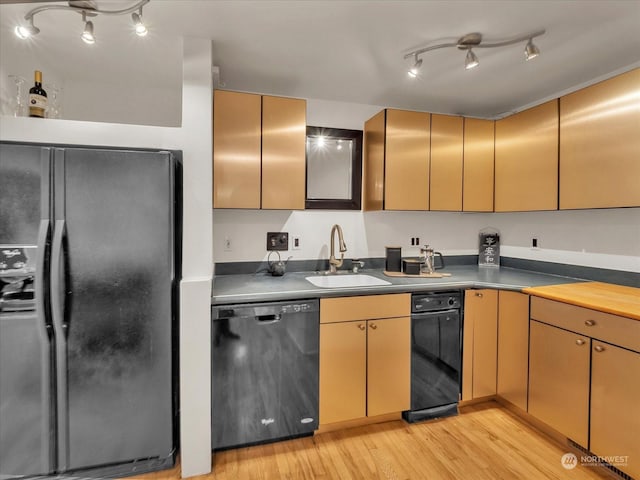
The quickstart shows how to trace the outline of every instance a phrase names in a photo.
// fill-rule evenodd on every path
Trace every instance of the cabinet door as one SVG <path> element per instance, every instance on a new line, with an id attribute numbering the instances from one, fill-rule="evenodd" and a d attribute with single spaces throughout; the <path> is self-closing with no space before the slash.
<path id="1" fill-rule="evenodd" d="M 497 354 L 497 320 L 498 292 L 494 290 L 466 290 L 465 295 L 464 328 L 463 333 L 463 383 L 462 390 L 463 400 L 467 400 L 496 394 Z"/>
<path id="2" fill-rule="evenodd" d="M 464 122 L 463 187 L 463 211 L 492 212 L 494 208 L 493 202 L 494 192 L 494 155 L 495 133 L 495 121 L 465 118 Z"/>
<path id="3" fill-rule="evenodd" d="M 262 209 L 304 209 L 305 205 L 306 181 L 306 101 L 301 99 L 263 96 L 262 101 Z"/>
<path id="4" fill-rule="evenodd" d="M 640 406 L 638 402 L 640 395 L 640 354 L 601 342 L 592 340 L 591 412 L 590 449 L 594 454 L 601 456 L 627 456 L 627 465 L 616 465 L 616 467 L 635 478 L 640 478 L 640 443 L 638 437 L 640 430 Z"/>
<path id="5" fill-rule="evenodd" d="M 383 110 L 367 121 L 364 126 L 363 185 L 363 210 L 368 211 L 379 210 L 383 210 L 384 190 L 384 162 L 385 140 L 385 111 Z"/>
<path id="6" fill-rule="evenodd" d="M 213 135 L 213 208 L 246 208 L 259 209 L 261 202 L 261 95 L 215 90 L 214 94 Z"/>
<path id="7" fill-rule="evenodd" d="M 560 209 L 567 209 L 640 206 L 640 190 L 638 183 L 640 176 L 640 97 L 640 68 L 560 98 Z"/>
<path id="8" fill-rule="evenodd" d="M 429 165 L 430 143 L 430 113 L 405 111 L 388 109 L 386 113 L 385 177 L 384 192 L 384 210 L 429 210 Z"/>
<path id="9" fill-rule="evenodd" d="M 528 412 L 559 432 L 586 448 L 588 444 L 590 361 L 590 339 L 572 332 L 564 330 L 531 320 L 530 325 L 530 347 Z"/>
<path id="10" fill-rule="evenodd" d="M 410 406 L 411 338 L 411 321 L 410 317 L 368 321 L 368 342 L 367 351 L 368 355 L 367 384 L 367 417 L 408 410 Z"/>
<path id="11" fill-rule="evenodd" d="M 558 206 L 558 101 L 554 100 L 538 106 L 497 121 L 496 126 L 495 159 L 495 212 L 512 211 L 556 210 Z"/>
<path id="12" fill-rule="evenodd" d="M 430 187 L 430 210 L 451 211 L 462 211 L 462 187 L 463 165 L 463 117 L 432 114 L 431 119 L 431 159 L 430 174 L 431 178 Z"/>
<path id="13" fill-rule="evenodd" d="M 324 324 L 320 325 L 320 381 L 319 390 L 320 416 L 319 420 L 320 424 L 326 424 L 366 417 L 367 333 L 366 321 Z"/>
<path id="14" fill-rule="evenodd" d="M 523 410 L 527 409 L 528 368 L 529 324 L 529 296 L 518 292 L 500 291 L 498 306 L 498 353 L 497 376 L 497 394 L 509 401 Z"/>

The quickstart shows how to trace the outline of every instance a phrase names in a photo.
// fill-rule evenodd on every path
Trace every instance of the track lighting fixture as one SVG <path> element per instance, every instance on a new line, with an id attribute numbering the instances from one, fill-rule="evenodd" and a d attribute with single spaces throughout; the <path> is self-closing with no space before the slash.
<path id="1" fill-rule="evenodd" d="M 533 43 L 533 39 L 546 33 L 546 30 L 542 29 L 534 32 L 503 40 L 488 42 L 483 41 L 483 36 L 479 33 L 473 33 L 467 34 L 459 38 L 456 42 L 439 44 L 429 46 L 412 51 L 404 55 L 404 59 L 414 58 L 414 65 L 410 69 L 408 73 L 414 79 L 417 75 L 418 69 L 422 63 L 421 55 L 427 52 L 443 48 L 452 47 L 467 51 L 465 62 L 465 69 L 469 70 L 479 65 L 479 60 L 477 56 L 473 51 L 474 48 L 494 48 L 508 46 L 522 42 L 527 41 L 524 52 L 526 60 L 530 60 L 539 56 L 540 52 L 539 48 Z"/>
<path id="2" fill-rule="evenodd" d="M 82 14 L 83 22 L 85 22 L 84 32 L 81 34 L 81 38 L 85 43 L 90 44 L 95 44 L 95 38 L 93 32 L 93 22 L 86 20 L 86 14 L 84 11 Z"/>
<path id="3" fill-rule="evenodd" d="M 34 25 L 33 18 L 30 18 L 30 22 L 28 26 L 19 25 L 15 27 L 14 31 L 17 36 L 22 39 L 25 39 L 37 34 L 41 31 Z"/>
<path id="4" fill-rule="evenodd" d="M 530 38 L 525 48 L 525 57 L 527 61 L 537 57 L 540 55 L 540 51 L 538 47 L 537 46 L 533 44 L 532 38 Z"/>
<path id="5" fill-rule="evenodd" d="M 118 10 L 106 10 L 98 8 L 94 0 L 70 0 L 67 5 L 44 5 L 31 10 L 24 16 L 24 20 L 29 23 L 26 25 L 19 25 L 15 27 L 14 31 L 17 36 L 22 39 L 26 39 L 39 33 L 40 31 L 34 24 L 34 16 L 39 13 L 48 10 L 62 10 L 75 12 L 81 14 L 84 25 L 84 29 L 81 38 L 85 43 L 90 44 L 95 43 L 94 26 L 92 21 L 87 21 L 87 17 L 94 17 L 100 14 L 109 15 L 123 15 L 131 13 L 137 36 L 144 36 L 149 32 L 142 21 L 142 7 L 151 1 L 149 0 L 139 0 L 133 5 L 127 8 Z"/>
<path id="6" fill-rule="evenodd" d="M 477 56 L 475 54 L 471 48 L 469 48 L 467 53 L 465 61 L 465 69 L 468 70 L 476 67 L 479 65 L 479 61 Z"/>
<path id="7" fill-rule="evenodd" d="M 147 35 L 148 31 L 146 27 L 142 21 L 142 9 L 141 7 L 139 13 L 133 12 L 132 15 L 132 19 L 135 27 L 135 31 L 138 36 L 143 36 Z"/>
<path id="8" fill-rule="evenodd" d="M 409 76 L 413 78 L 417 77 L 419 68 L 422 64 L 422 59 L 419 59 L 417 55 L 415 55 L 415 62 L 413 66 L 409 69 L 408 74 Z"/>

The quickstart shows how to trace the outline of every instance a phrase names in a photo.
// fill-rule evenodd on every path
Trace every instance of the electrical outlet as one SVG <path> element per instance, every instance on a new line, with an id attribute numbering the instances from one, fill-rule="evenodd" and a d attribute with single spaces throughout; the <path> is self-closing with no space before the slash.
<path id="1" fill-rule="evenodd" d="M 224 242 L 224 251 L 232 251 L 232 242 L 230 237 L 225 237 Z"/>
<path id="2" fill-rule="evenodd" d="M 289 236 L 288 232 L 267 232 L 267 238 L 266 247 L 267 251 L 288 251 Z"/>
<path id="3" fill-rule="evenodd" d="M 301 249 L 301 241 L 300 236 L 293 236 L 292 241 L 292 248 L 293 250 L 297 250 Z"/>

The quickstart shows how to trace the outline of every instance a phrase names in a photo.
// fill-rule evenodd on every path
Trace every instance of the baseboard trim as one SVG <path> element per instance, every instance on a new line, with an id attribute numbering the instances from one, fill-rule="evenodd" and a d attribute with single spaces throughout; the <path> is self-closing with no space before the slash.
<path id="1" fill-rule="evenodd" d="M 398 420 L 402 420 L 402 411 L 371 417 L 366 417 L 345 421 L 326 424 L 321 424 L 314 434 L 320 434 L 324 433 L 367 425 L 388 422 Z"/>

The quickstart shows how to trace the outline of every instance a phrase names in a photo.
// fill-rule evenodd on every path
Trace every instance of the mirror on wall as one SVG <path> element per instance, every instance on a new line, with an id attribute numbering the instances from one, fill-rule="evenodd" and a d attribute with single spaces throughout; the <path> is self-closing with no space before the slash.
<path id="1" fill-rule="evenodd" d="M 363 132 L 359 130 L 351 130 L 308 126 L 306 140 L 306 209 L 327 209 L 360 210 L 361 206 L 362 143 Z"/>

